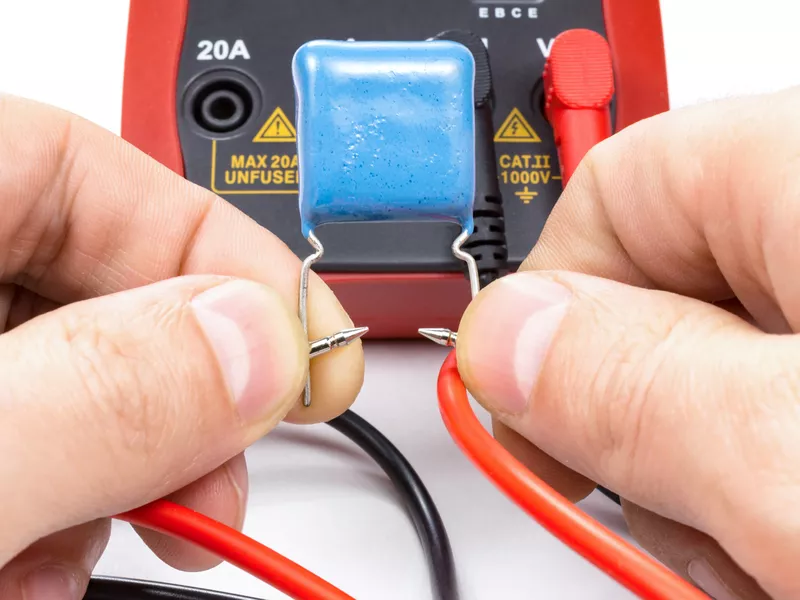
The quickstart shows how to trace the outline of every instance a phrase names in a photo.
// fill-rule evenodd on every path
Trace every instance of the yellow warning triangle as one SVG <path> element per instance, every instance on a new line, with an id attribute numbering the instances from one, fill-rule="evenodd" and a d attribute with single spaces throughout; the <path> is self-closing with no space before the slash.
<path id="1" fill-rule="evenodd" d="M 258 133 L 253 139 L 253 142 L 296 142 L 296 131 L 293 124 L 279 106 L 267 120 Z"/>
<path id="2" fill-rule="evenodd" d="M 514 108 L 498 130 L 494 139 L 495 142 L 528 143 L 537 143 L 542 140 L 517 108 Z"/>

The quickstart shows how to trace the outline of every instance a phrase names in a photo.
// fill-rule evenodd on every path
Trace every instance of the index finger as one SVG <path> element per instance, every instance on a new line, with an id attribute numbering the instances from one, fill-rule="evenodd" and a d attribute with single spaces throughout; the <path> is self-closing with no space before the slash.
<path id="1" fill-rule="evenodd" d="M 0 205 L 4 206 L 0 227 L 0 283 L 16 283 L 58 303 L 67 303 L 145 285 L 162 279 L 191 274 L 217 274 L 244 278 L 270 284 L 293 310 L 297 305 L 300 261 L 279 239 L 212 193 L 181 178 L 114 135 L 73 115 L 20 99 L 7 97 L 0 99 Z M 312 376 L 316 399 L 311 408 L 296 408 L 288 418 L 295 421 L 325 421 L 341 413 L 355 398 L 363 380 L 363 357 L 359 343 L 313 361 Z M 309 295 L 309 336 L 316 339 L 353 325 L 327 286 L 317 277 L 311 277 Z"/>
<path id="2" fill-rule="evenodd" d="M 800 204 L 796 200 L 800 180 L 796 168 L 800 131 L 795 115 L 800 89 L 778 94 L 712 103 L 657 116 L 628 128 L 594 148 L 585 159 L 559 201 L 536 247 L 523 265 L 523 270 L 560 269 L 575 271 L 645 287 L 652 287 L 716 303 L 737 297 L 764 329 L 782 331 L 800 326 L 800 282 L 786 274 L 795 272 L 800 243 L 795 233 L 800 222 Z"/>

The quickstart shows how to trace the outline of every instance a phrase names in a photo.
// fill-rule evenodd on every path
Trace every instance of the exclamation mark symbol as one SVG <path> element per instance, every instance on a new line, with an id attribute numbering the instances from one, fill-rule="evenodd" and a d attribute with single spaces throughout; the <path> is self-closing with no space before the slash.
<path id="1" fill-rule="evenodd" d="M 253 140 L 255 142 L 296 142 L 296 132 L 292 123 L 279 106 L 267 120 Z"/>

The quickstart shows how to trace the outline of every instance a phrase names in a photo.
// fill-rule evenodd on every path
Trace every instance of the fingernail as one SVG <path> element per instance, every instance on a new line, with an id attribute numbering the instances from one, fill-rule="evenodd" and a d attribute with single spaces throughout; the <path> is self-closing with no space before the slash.
<path id="1" fill-rule="evenodd" d="M 688 566 L 688 574 L 695 584 L 699 588 L 715 600 L 739 600 L 727 586 L 726 586 L 713 568 L 705 558 L 691 560 Z"/>
<path id="2" fill-rule="evenodd" d="M 277 296 L 260 284 L 239 280 L 220 285 L 198 295 L 191 303 L 198 321 L 217 359 L 241 418 L 246 422 L 258 422 L 273 414 L 277 407 L 283 405 L 296 385 L 301 366 L 297 335 L 289 315 Z"/>
<path id="3" fill-rule="evenodd" d="M 54 565 L 47 565 L 32 572 L 25 577 L 22 583 L 22 591 L 24 600 L 80 600 L 81 592 L 79 578 L 75 572 L 65 567 Z"/>
<path id="4" fill-rule="evenodd" d="M 568 288 L 538 275 L 530 273 L 521 273 L 504 278 L 485 291 L 468 311 L 459 334 L 459 366 L 466 374 L 473 392 L 481 401 L 500 412 L 515 414 L 523 412 L 526 408 L 554 336 L 567 312 L 572 295 Z"/>

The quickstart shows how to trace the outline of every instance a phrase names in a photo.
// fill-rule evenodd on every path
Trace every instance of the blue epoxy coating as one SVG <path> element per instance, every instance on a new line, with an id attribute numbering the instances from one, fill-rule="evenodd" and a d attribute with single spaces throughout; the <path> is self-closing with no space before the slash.
<path id="1" fill-rule="evenodd" d="M 315 227 L 327 223 L 353 221 L 404 221 L 443 220 L 458 223 L 471 234 L 473 227 L 473 204 L 475 185 L 474 60 L 467 47 L 448 41 L 408 42 L 343 42 L 315 41 L 300 47 L 293 60 L 293 71 L 297 100 L 297 136 L 300 182 L 299 201 L 303 235 L 307 236 Z"/>

